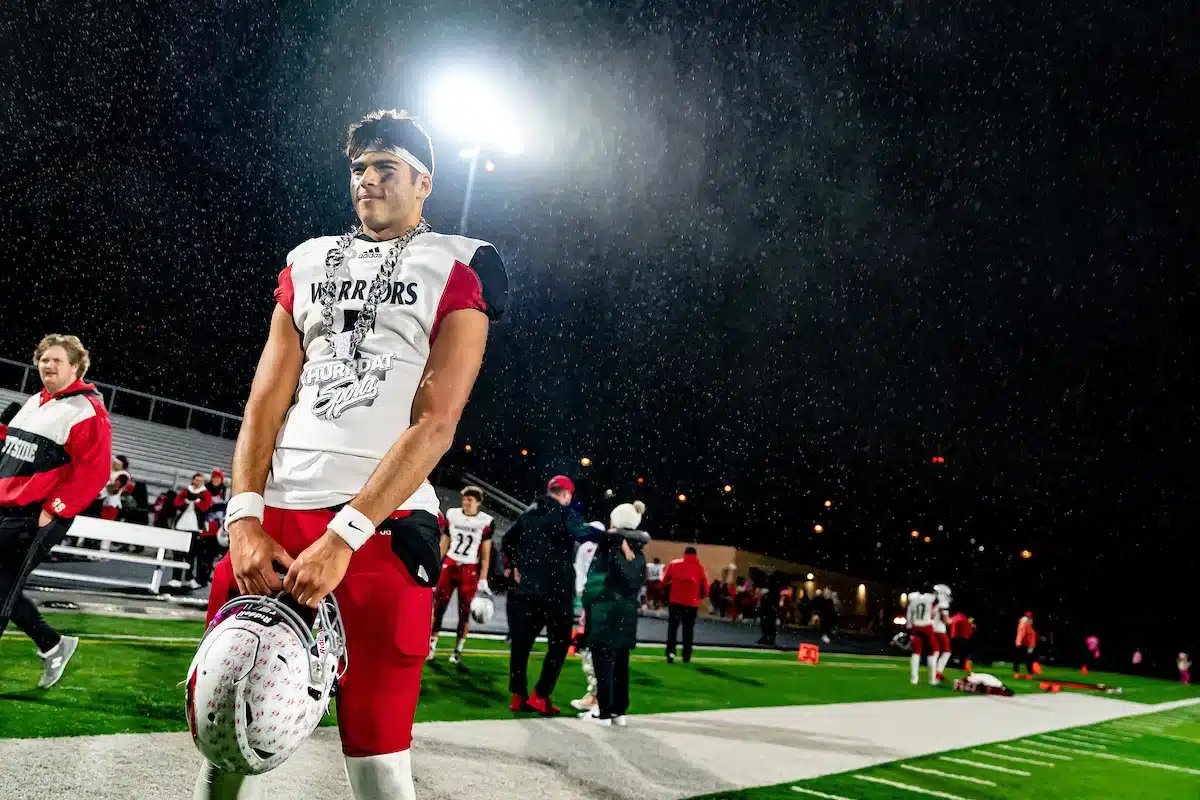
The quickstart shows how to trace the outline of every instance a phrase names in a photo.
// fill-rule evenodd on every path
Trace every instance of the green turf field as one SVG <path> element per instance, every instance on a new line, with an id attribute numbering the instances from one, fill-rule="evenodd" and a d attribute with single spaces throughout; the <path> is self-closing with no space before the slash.
<path id="1" fill-rule="evenodd" d="M 60 684 L 48 691 L 35 689 L 41 668 L 29 640 L 11 633 L 0 640 L 0 737 L 34 737 L 185 730 L 181 682 L 203 627 L 199 622 L 134 619 L 53 612 L 46 617 L 61 632 L 83 636 L 81 646 Z M 832 655 L 823 657 L 820 666 L 800 665 L 790 653 L 698 650 L 691 665 L 666 665 L 655 647 L 636 650 L 633 666 L 633 713 L 646 713 L 763 706 L 838 703 L 955 696 L 947 687 L 910 686 L 906 660 Z M 453 668 L 445 661 L 451 640 L 444 639 L 439 661 L 426 667 L 417 721 L 507 718 L 507 651 L 504 641 L 472 639 L 463 664 Z M 1092 680 L 1123 686 L 1125 700 L 1154 703 L 1200 695 L 1198 690 L 1152 679 L 1093 674 Z M 584 681 L 576 660 L 570 659 L 555 697 L 561 704 L 583 693 Z M 1072 671 L 1047 669 L 1047 677 L 1073 677 Z M 1017 691 L 1037 691 L 1037 685 L 1019 681 Z"/>
<path id="2" fill-rule="evenodd" d="M 798 800 L 805 797 L 833 800 L 892 800 L 930 796 L 953 800 L 1033 800 L 1037 798 L 1137 798 L 1141 800 L 1177 800 L 1200 797 L 1200 707 L 1190 707 L 926 757 L 838 775 L 768 787 L 709 795 L 706 800 Z"/>

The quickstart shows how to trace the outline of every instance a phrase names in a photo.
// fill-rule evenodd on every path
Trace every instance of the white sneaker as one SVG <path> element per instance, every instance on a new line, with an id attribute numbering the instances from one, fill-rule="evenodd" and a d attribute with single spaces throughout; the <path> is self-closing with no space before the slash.
<path id="1" fill-rule="evenodd" d="M 59 644 L 46 654 L 38 653 L 43 665 L 43 675 L 38 684 L 38 688 L 46 689 L 52 687 L 60 680 L 79 643 L 79 638 L 71 636 L 62 636 Z"/>
<path id="2" fill-rule="evenodd" d="M 175 579 L 171 579 L 167 584 L 169 588 L 173 588 L 175 589 L 182 588 L 182 582 Z"/>
<path id="3" fill-rule="evenodd" d="M 195 590 L 200 588 L 200 584 L 194 579 L 191 579 L 184 584 L 189 590 Z"/>
<path id="4" fill-rule="evenodd" d="M 919 685 L 920 681 L 919 677 L 915 677 L 911 679 L 911 684 L 915 686 Z"/>
<path id="5" fill-rule="evenodd" d="M 593 709 L 592 711 L 586 712 L 579 715 L 579 719 L 598 726 L 609 727 L 613 724 L 612 718 L 602 718 L 599 716 L 598 709 Z"/>
<path id="6" fill-rule="evenodd" d="M 570 705 L 576 710 L 582 712 L 588 712 L 597 707 L 597 699 L 593 694 L 588 694 L 583 697 L 576 700 L 571 700 Z"/>
<path id="7" fill-rule="evenodd" d="M 449 658 L 449 663 L 452 665 L 456 665 L 460 662 L 461 655 L 456 649 Z"/>
<path id="8" fill-rule="evenodd" d="M 615 726 L 624 728 L 628 726 L 628 722 L 627 715 L 622 714 L 612 717 L 612 724 Z"/>

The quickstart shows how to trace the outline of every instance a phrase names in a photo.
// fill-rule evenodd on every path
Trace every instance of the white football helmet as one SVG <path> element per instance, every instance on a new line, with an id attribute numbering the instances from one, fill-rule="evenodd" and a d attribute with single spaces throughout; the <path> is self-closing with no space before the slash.
<path id="1" fill-rule="evenodd" d="M 952 604 L 952 591 L 948 585 L 939 583 L 933 587 L 934 592 L 937 597 L 939 605 L 944 609 L 949 609 Z"/>
<path id="2" fill-rule="evenodd" d="M 472 620 L 479 624 L 486 624 L 494 617 L 494 602 L 490 594 L 479 592 L 472 600 L 470 606 L 470 612 Z"/>
<path id="3" fill-rule="evenodd" d="M 273 769 L 289 757 L 314 730 L 328 709 L 330 696 L 347 666 L 344 629 L 336 601 L 330 594 L 320 605 L 311 626 L 293 609 L 273 596 L 242 596 L 223 605 L 206 631 L 189 669 L 186 693 L 186 711 L 190 732 L 200 753 L 219 769 L 242 775 L 260 774 Z"/>

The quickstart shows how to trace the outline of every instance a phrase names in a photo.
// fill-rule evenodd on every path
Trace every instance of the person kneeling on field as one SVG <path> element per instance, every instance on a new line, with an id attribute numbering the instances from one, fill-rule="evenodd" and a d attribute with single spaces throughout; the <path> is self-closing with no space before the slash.
<path id="1" fill-rule="evenodd" d="M 599 542 L 591 562 L 583 592 L 583 604 L 586 623 L 584 643 L 589 650 L 597 684 L 597 706 L 579 716 L 586 721 L 603 726 L 615 725 L 624 727 L 630 702 L 629 691 L 630 683 L 629 668 L 631 651 L 636 645 L 639 604 L 638 599 L 645 568 L 642 542 L 637 539 L 607 537 Z M 639 503 L 618 505 L 609 516 L 612 531 L 637 531 L 645 506 Z"/>

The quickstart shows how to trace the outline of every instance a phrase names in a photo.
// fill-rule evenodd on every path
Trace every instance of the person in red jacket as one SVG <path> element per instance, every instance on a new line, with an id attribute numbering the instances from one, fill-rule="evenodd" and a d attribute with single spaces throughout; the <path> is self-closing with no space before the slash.
<path id="1" fill-rule="evenodd" d="M 1037 636 L 1033 621 L 1033 615 L 1032 611 L 1027 611 L 1023 617 L 1019 620 L 1015 640 L 1015 654 L 1013 666 L 1014 677 L 1018 677 L 1020 673 L 1020 666 L 1024 664 L 1030 676 L 1034 674 L 1035 651 L 1037 642 Z"/>
<path id="2" fill-rule="evenodd" d="M 174 507 L 182 511 L 175 524 L 175 530 L 190 532 L 192 536 L 187 558 L 190 565 L 186 570 L 176 568 L 174 577 L 168 584 L 169 588 L 185 588 L 189 590 L 199 589 L 201 585 L 196 576 L 204 570 L 200 560 L 207 558 L 209 562 L 208 575 L 212 572 L 211 562 L 214 554 L 208 543 L 204 542 L 202 538 L 207 529 L 205 521 L 206 513 L 213 504 L 213 498 L 206 486 L 205 477 L 202 473 L 196 473 L 192 478 L 191 484 L 175 496 Z"/>
<path id="3" fill-rule="evenodd" d="M 663 581 L 668 604 L 668 631 L 666 649 L 666 661 L 673 664 L 678 630 L 681 624 L 683 629 L 682 656 L 685 663 L 690 662 L 693 646 L 694 627 L 700 603 L 708 594 L 708 578 L 694 547 L 687 547 L 682 558 L 672 561 L 665 571 Z"/>
<path id="4" fill-rule="evenodd" d="M 28 400 L 3 430 L 0 442 L 0 636 L 11 619 L 35 644 L 44 667 L 39 688 L 50 688 L 60 679 L 79 642 L 77 637 L 61 636 L 48 625 L 21 588 L 30 573 L 65 536 L 76 515 L 88 507 L 108 480 L 112 448 L 111 424 L 97 388 L 81 381 L 89 366 L 89 354 L 77 337 L 53 334 L 43 338 L 34 352 L 34 363 L 45 388 Z"/>

